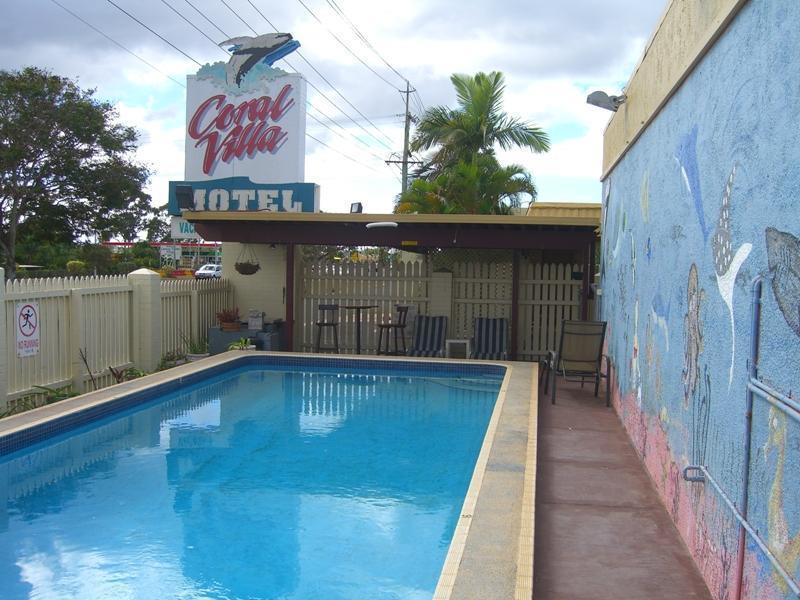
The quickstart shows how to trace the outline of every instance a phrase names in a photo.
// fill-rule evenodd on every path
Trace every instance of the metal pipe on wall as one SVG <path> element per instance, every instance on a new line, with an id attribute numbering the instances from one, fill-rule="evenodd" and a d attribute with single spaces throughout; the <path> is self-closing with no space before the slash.
<path id="1" fill-rule="evenodd" d="M 800 598 L 800 587 L 783 567 L 748 521 L 750 469 L 751 463 L 752 429 L 754 402 L 755 397 L 762 398 L 800 424 L 800 403 L 771 388 L 758 379 L 758 367 L 760 340 L 761 298 L 764 278 L 760 275 L 754 279 L 752 286 L 751 313 L 751 337 L 750 356 L 748 364 L 748 381 L 746 389 L 746 401 L 744 441 L 744 458 L 742 466 L 742 487 L 738 508 L 729 498 L 704 465 L 688 465 L 683 472 L 683 479 L 690 482 L 710 483 L 714 489 L 733 513 L 740 526 L 738 540 L 737 562 L 734 597 L 741 600 L 743 592 L 746 537 L 750 536 L 797 598 Z M 690 475 L 697 471 L 700 475 Z"/>

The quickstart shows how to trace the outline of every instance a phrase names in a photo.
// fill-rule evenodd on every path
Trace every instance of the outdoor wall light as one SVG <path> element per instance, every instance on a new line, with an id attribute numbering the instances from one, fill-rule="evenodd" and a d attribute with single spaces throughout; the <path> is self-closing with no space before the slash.
<path id="1" fill-rule="evenodd" d="M 610 96 L 606 93 L 602 91 L 593 91 L 587 98 L 587 103 L 611 111 L 616 112 L 621 104 L 625 102 L 627 98 L 626 95 L 622 94 L 618 96 Z"/>
<path id="2" fill-rule="evenodd" d="M 398 223 L 396 222 L 382 221 L 384 222 L 375 222 L 367 223 L 366 226 L 367 229 L 380 228 L 394 228 L 398 227 Z"/>

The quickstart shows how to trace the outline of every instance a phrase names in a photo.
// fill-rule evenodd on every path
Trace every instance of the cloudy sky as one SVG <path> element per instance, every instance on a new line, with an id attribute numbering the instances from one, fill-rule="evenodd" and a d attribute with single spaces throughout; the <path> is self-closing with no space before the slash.
<path id="1" fill-rule="evenodd" d="M 288 71 L 299 71 L 337 106 L 309 86 L 310 113 L 328 127 L 309 117 L 306 131 L 328 147 L 307 138 L 306 180 L 321 185 L 321 209 L 330 212 L 347 211 L 351 202 L 362 201 L 367 212 L 390 212 L 400 187 L 400 167 L 383 163 L 400 155 L 403 137 L 403 97 L 397 90 L 406 85 L 387 63 L 418 89 L 410 108 L 413 115 L 432 105 L 456 105 L 450 74 L 498 70 L 506 76 L 505 111 L 543 127 L 550 135 L 554 147 L 546 156 L 523 152 L 501 153 L 501 162 L 517 162 L 533 173 L 542 201 L 599 201 L 602 133 L 611 113 L 585 104 L 585 96 L 595 88 L 617 93 L 629 78 L 666 4 L 666 0 L 500 0 L 406 0 L 402 2 L 339 0 L 27 0 L 5 4 L 0 29 L 0 69 L 18 69 L 32 64 L 78 80 L 81 87 L 96 88 L 96 97 L 116 103 L 121 119 L 141 131 L 139 158 L 154 170 L 150 191 L 157 205 L 166 203 L 167 181 L 183 179 L 185 115 L 185 75 L 196 72 L 199 64 L 225 59 L 225 52 L 213 44 L 234 36 L 275 31 L 269 23 L 300 40 L 303 59 L 295 53 L 275 65 Z M 133 16 L 179 49 L 180 53 L 134 20 Z M 379 54 L 358 40 L 353 25 Z M 336 88 L 334 92 L 309 63 Z"/>

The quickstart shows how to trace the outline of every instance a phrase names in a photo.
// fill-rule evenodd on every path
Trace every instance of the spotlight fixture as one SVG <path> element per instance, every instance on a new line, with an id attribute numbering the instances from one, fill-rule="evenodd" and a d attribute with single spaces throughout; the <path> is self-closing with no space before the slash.
<path id="1" fill-rule="evenodd" d="M 608 110 L 615 112 L 617 111 L 620 105 L 626 101 L 626 95 L 622 94 L 618 96 L 610 96 L 606 93 L 602 91 L 593 91 L 587 98 L 587 103 Z"/>
<path id="2" fill-rule="evenodd" d="M 175 194 L 179 209 L 184 210 L 194 210 L 193 190 L 191 185 L 177 185 L 175 188 Z"/>
<path id="3" fill-rule="evenodd" d="M 394 228 L 398 227 L 398 222 L 382 221 L 384 222 L 375 222 L 367 223 L 366 226 L 367 229 L 380 228 Z"/>

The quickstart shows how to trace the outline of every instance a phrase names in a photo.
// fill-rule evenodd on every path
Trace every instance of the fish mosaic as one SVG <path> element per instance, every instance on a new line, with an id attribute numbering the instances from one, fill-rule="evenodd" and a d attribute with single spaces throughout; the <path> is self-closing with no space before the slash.
<path id="1" fill-rule="evenodd" d="M 779 308 L 789 326 L 796 335 L 800 336 L 800 240 L 796 237 L 789 233 L 780 231 L 774 228 L 767 228 L 765 232 L 768 264 L 772 280 L 772 288 Z"/>
<path id="2" fill-rule="evenodd" d="M 704 290 L 699 287 L 698 269 L 694 263 L 690 267 L 687 286 L 687 310 L 684 320 L 684 337 L 685 341 L 684 362 L 682 373 L 684 392 L 684 406 L 688 408 L 690 399 L 694 394 L 699 378 L 699 357 L 703 349 L 703 337 L 700 319 L 701 306 L 704 298 Z"/>
<path id="3" fill-rule="evenodd" d="M 741 244 L 734 254 L 732 250 L 731 221 L 730 203 L 736 171 L 736 165 L 734 165 L 725 186 L 717 224 L 712 240 L 712 250 L 717 281 L 720 294 L 728 309 L 731 328 L 731 355 L 729 371 L 729 387 L 732 382 L 733 370 L 735 358 L 735 328 L 733 306 L 733 295 L 736 278 L 740 268 L 749 255 L 752 249 L 752 244 L 748 243 Z"/>
<path id="4" fill-rule="evenodd" d="M 692 199 L 704 241 L 707 241 L 710 231 L 710 227 L 706 225 L 700 182 L 700 178 L 696 148 L 698 132 L 698 128 L 696 124 L 687 135 L 683 137 L 679 144 L 675 158 L 680 168 L 683 181 Z"/>

